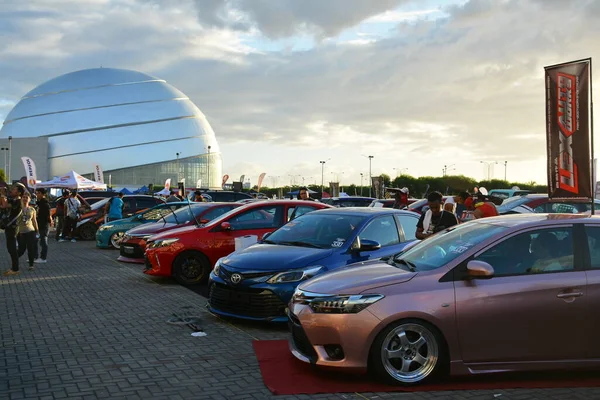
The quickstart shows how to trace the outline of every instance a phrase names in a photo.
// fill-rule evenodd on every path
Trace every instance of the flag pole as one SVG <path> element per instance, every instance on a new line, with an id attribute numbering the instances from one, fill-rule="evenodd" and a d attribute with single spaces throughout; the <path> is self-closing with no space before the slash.
<path id="1" fill-rule="evenodd" d="M 589 61 L 589 76 L 590 80 L 589 84 L 590 88 L 590 120 L 591 118 L 590 127 L 591 156 L 592 163 L 594 166 L 594 123 L 593 104 L 592 67 L 592 59 L 590 56 Z M 592 181 L 592 190 L 591 215 L 595 215 L 596 182 Z M 594 180 L 593 177 L 596 176 L 596 172 L 594 169 L 592 174 L 592 180 Z"/>

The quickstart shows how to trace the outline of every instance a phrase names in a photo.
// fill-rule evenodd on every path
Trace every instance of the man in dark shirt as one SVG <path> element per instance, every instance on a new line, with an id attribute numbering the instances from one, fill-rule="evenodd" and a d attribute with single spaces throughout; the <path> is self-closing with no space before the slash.
<path id="1" fill-rule="evenodd" d="M 4 275 L 6 276 L 19 274 L 19 258 L 17 248 L 18 220 L 22 213 L 21 197 L 25 193 L 26 187 L 20 183 L 17 183 L 12 186 L 8 197 L 4 196 L 0 197 L 0 208 L 2 208 L 4 212 L 8 212 L 8 225 L 5 229 L 6 245 L 9 254 L 11 258 L 11 269 L 5 272 Z"/>
<path id="2" fill-rule="evenodd" d="M 37 209 L 37 222 L 39 230 L 39 241 L 41 249 L 41 253 L 39 259 L 37 256 L 34 262 L 37 263 L 46 263 L 48 248 L 48 238 L 49 228 L 52 223 L 50 212 L 50 206 L 46 194 L 47 194 L 46 189 L 41 188 L 35 190 Z"/>
<path id="3" fill-rule="evenodd" d="M 70 197 L 70 192 L 68 189 L 64 189 L 62 194 L 64 195 L 56 201 L 56 213 L 55 211 L 56 220 L 55 224 L 56 230 L 56 235 L 55 237 L 56 241 L 59 241 L 62 235 L 64 228 L 65 210 L 65 201 Z"/>
<path id="4" fill-rule="evenodd" d="M 308 189 L 309 188 L 303 187 L 302 186 L 299 190 L 298 198 L 299 200 L 308 201 L 314 201 L 314 199 L 311 199 L 310 196 Z"/>
<path id="5" fill-rule="evenodd" d="M 443 210 L 442 205 L 443 195 L 439 192 L 432 192 L 427 197 L 429 209 L 424 213 L 422 215 L 417 224 L 417 228 L 416 237 L 419 239 L 425 239 L 438 232 L 450 227 L 459 224 L 455 214 Z"/>

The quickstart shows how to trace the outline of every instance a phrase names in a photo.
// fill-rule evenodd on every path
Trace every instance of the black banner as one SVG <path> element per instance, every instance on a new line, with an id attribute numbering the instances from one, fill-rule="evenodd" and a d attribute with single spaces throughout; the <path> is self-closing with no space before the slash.
<path id="1" fill-rule="evenodd" d="M 547 148 L 548 164 L 548 194 L 551 199 L 570 198 L 589 199 L 593 198 L 591 163 L 590 126 L 589 122 L 590 108 L 589 98 L 590 80 L 590 69 L 591 59 L 545 67 Z"/>

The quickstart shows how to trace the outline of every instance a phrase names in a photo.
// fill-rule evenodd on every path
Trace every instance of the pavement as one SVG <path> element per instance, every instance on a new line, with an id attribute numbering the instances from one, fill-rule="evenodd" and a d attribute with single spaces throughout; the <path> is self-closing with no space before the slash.
<path id="1" fill-rule="evenodd" d="M 252 340 L 286 339 L 288 335 L 284 327 L 228 321 L 213 316 L 205 310 L 206 299 L 198 293 L 180 286 L 171 280 L 148 277 L 141 272 L 141 266 L 118 263 L 116 251 L 95 249 L 93 242 L 63 243 L 50 242 L 49 263 L 36 266 L 36 271 L 29 271 L 24 258 L 21 263 L 21 274 L 13 277 L 0 277 L 0 393 L 0 399 L 170 399 L 352 399 L 512 399 L 519 400 L 542 399 L 600 399 L 600 388 L 393 393 L 369 393 L 287 396 L 272 396 L 264 385 L 252 347 Z M 4 235 L 0 231 L 0 267 L 3 272 L 9 268 L 9 259 L 5 247 Z M 194 328 L 177 323 L 182 317 L 197 318 L 195 325 L 207 334 L 202 337 L 193 337 Z"/>

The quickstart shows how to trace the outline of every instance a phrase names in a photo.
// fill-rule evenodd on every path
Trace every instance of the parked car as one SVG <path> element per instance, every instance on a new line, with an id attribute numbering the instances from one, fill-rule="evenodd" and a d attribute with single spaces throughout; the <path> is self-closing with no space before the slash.
<path id="1" fill-rule="evenodd" d="M 370 197 L 354 196 L 348 196 L 346 197 L 340 197 L 326 198 L 319 200 L 323 203 L 335 207 L 368 207 L 372 202 L 375 198 Z"/>
<path id="2" fill-rule="evenodd" d="M 260 240 L 265 233 L 272 232 L 294 218 L 314 210 L 329 207 L 318 202 L 284 200 L 282 201 L 258 202 L 245 205 L 233 210 L 202 226 L 190 226 L 176 229 L 153 236 L 147 239 L 145 258 L 146 268 L 144 272 L 149 275 L 174 277 L 180 283 L 186 285 L 196 284 L 207 280 L 214 264 L 220 258 L 230 254 L 235 250 L 235 238 L 251 235 L 255 235 Z"/>
<path id="3" fill-rule="evenodd" d="M 119 261 L 131 263 L 144 263 L 144 255 L 146 247 L 146 240 L 152 236 L 161 233 L 177 228 L 196 225 L 196 223 L 203 224 L 207 223 L 236 208 L 242 205 L 238 203 L 191 203 L 189 207 L 182 208 L 166 216 L 162 219 L 156 222 L 133 228 L 126 232 L 120 243 L 120 252 Z M 177 203 L 168 203 L 171 204 L 179 204 Z"/>
<path id="4" fill-rule="evenodd" d="M 206 191 L 201 191 L 204 196 L 208 195 L 207 199 L 214 202 L 235 202 L 246 199 L 253 199 L 253 197 L 246 193 L 241 192 L 227 191 L 223 191 L 210 190 Z M 193 196 L 193 192 L 191 192 L 190 196 Z"/>
<path id="5" fill-rule="evenodd" d="M 409 205 L 408 210 L 411 211 L 421 214 L 427 211 L 429 207 L 428 206 L 428 200 L 426 199 L 420 199 L 416 201 Z M 443 200 L 441 201 L 445 202 L 448 198 L 453 196 L 443 196 Z"/>
<path id="6" fill-rule="evenodd" d="M 532 192 L 528 190 L 512 189 L 493 189 L 488 192 L 489 196 L 497 197 L 498 198 L 503 199 L 507 199 L 514 196 L 520 196 L 525 195 L 533 193 Z"/>
<path id="7" fill-rule="evenodd" d="M 78 195 L 84 198 L 99 198 L 97 197 L 104 198 L 111 198 L 116 196 L 120 193 L 119 192 L 107 190 L 108 191 L 96 190 L 88 190 L 84 191 L 78 191 Z"/>
<path id="8" fill-rule="evenodd" d="M 550 200 L 547 194 L 527 194 L 529 195 L 517 196 L 506 199 L 497 209 L 500 215 L 527 213 L 569 213 L 573 214 L 582 213 L 591 213 L 591 202 L 573 199 L 574 200 Z M 595 206 L 596 210 L 600 210 L 600 200 L 595 199 Z"/>
<path id="9" fill-rule="evenodd" d="M 326 272 L 359 262 L 388 256 L 399 252 L 409 243 L 416 240 L 415 234 L 419 215 L 413 212 L 376 208 L 345 208 L 318 210 L 297 218 L 271 234 L 265 234 L 261 243 L 231 254 L 219 260 L 210 275 L 208 308 L 213 313 L 230 317 L 278 322 L 288 321 L 285 309 L 298 284 L 303 281 Z"/>
<path id="10" fill-rule="evenodd" d="M 182 207 L 187 207 L 189 202 L 172 202 L 160 204 L 150 209 L 138 213 L 130 217 L 121 220 L 113 221 L 101 225 L 96 234 L 96 247 L 103 248 L 113 248 L 118 249 L 125 233 L 127 231 L 140 225 L 156 222 L 162 218 L 171 214 L 176 210 Z"/>
<path id="11" fill-rule="evenodd" d="M 94 240 L 99 227 L 105 223 L 105 214 L 104 210 L 106 205 L 110 200 L 108 197 L 95 203 L 90 207 L 90 211 L 82 215 L 81 220 L 77 223 L 76 234 L 81 240 Z M 157 197 L 142 195 L 123 196 L 124 208 L 122 217 L 128 218 L 140 211 L 151 208 L 165 201 Z"/>
<path id="12" fill-rule="evenodd" d="M 395 202 L 395 199 L 375 199 L 370 203 L 368 207 L 382 208 L 392 208 Z M 415 203 L 419 199 L 415 199 L 411 198 L 412 199 L 408 199 L 408 205 Z"/>
<path id="13" fill-rule="evenodd" d="M 322 366 L 364 370 L 370 368 L 373 373 L 391 383 L 413 385 L 432 379 L 447 366 L 453 376 L 503 371 L 521 371 L 600 366 L 600 344 L 593 333 L 600 331 L 600 322 L 593 304 L 600 302 L 600 218 L 593 216 L 557 214 L 530 214 L 486 218 L 452 227 L 416 245 L 400 255 L 319 276 L 300 285 L 289 305 L 292 335 L 292 352 L 298 359 Z M 569 346 L 555 346 L 564 339 L 565 331 L 557 327 L 568 327 Z"/>

